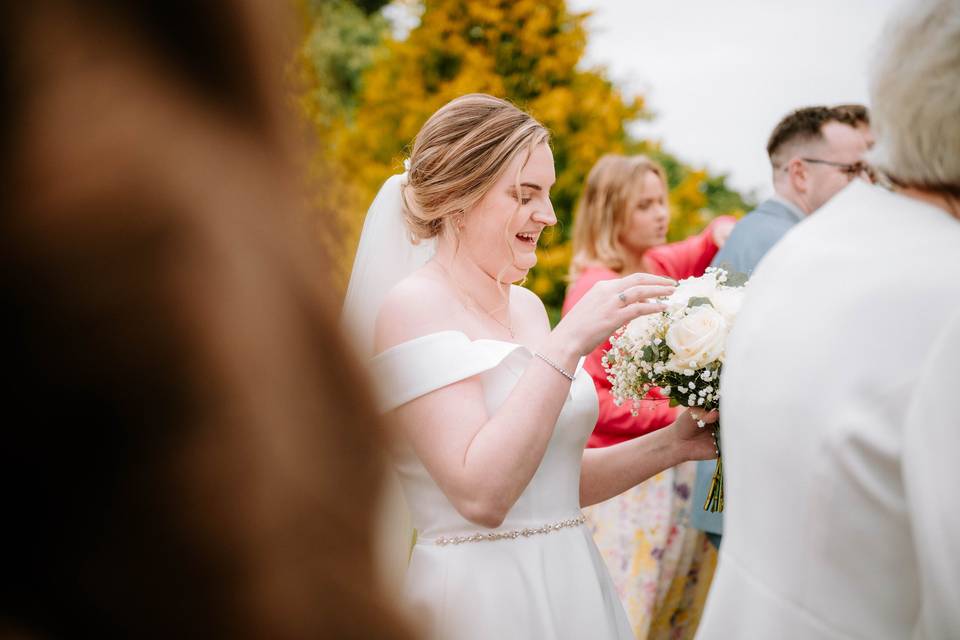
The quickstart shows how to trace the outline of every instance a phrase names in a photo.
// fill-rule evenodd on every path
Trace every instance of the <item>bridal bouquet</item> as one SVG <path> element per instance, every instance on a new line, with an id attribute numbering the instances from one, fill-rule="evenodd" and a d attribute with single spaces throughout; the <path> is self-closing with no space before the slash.
<path id="1" fill-rule="evenodd" d="M 725 356 L 726 341 L 742 302 L 747 277 L 717 268 L 709 268 L 703 276 L 681 280 L 672 296 L 659 300 L 668 306 L 664 312 L 639 317 L 618 331 L 611 339 L 611 348 L 604 356 L 603 363 L 612 387 L 612 394 L 617 405 L 630 400 L 636 413 L 636 406 L 655 387 L 669 399 L 671 404 L 711 411 L 719 406 L 720 395 L 719 380 Z M 722 461 L 719 457 L 704 509 L 710 511 L 723 511 Z"/>

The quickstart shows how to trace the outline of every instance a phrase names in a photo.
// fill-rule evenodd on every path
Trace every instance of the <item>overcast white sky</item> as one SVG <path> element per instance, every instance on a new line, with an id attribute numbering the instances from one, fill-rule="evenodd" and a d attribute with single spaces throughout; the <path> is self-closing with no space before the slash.
<path id="1" fill-rule="evenodd" d="M 610 76 L 626 93 L 642 93 L 656 116 L 652 122 L 637 124 L 636 134 L 662 140 L 664 147 L 686 161 L 729 176 L 731 186 L 764 197 L 771 193 L 765 141 L 778 120 L 794 107 L 855 101 L 867 104 L 867 76 L 871 52 L 885 22 L 902 0 L 567 0 L 571 10 L 595 12 L 588 24 L 590 34 L 586 63 L 606 66 Z"/>

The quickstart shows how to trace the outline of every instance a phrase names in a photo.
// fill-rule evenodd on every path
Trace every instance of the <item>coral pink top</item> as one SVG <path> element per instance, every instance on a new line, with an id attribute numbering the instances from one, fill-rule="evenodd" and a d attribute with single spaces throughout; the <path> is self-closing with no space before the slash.
<path id="1" fill-rule="evenodd" d="M 654 388 L 637 408 L 639 414 L 633 417 L 630 402 L 616 407 L 611 396 L 611 385 L 602 364 L 602 356 L 611 346 L 607 340 L 587 356 L 584 367 L 593 378 L 599 401 L 599 415 L 597 423 L 588 441 L 587 447 L 601 447 L 622 442 L 667 426 L 675 419 L 679 409 L 669 407 L 669 401 Z M 718 251 L 713 235 L 713 227 L 719 220 L 734 220 L 725 216 L 713 220 L 701 233 L 681 241 L 649 249 L 643 256 L 650 273 L 667 276 L 677 280 L 702 275 Z M 596 282 L 622 277 L 615 272 L 600 266 L 586 268 L 568 288 L 562 310 L 564 315 L 583 297 Z"/>

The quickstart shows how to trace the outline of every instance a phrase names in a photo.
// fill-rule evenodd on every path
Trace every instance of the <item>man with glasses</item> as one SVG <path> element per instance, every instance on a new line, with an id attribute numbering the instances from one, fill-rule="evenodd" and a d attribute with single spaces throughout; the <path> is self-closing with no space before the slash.
<path id="1" fill-rule="evenodd" d="M 750 275 L 766 252 L 796 224 L 818 209 L 856 178 L 870 179 L 870 170 L 861 158 L 867 150 L 867 141 L 847 112 L 823 106 L 813 106 L 799 109 L 787 115 L 774 129 L 767 144 L 767 151 L 770 158 L 775 195 L 761 204 L 737 223 L 723 247 L 714 258 L 712 265 Z M 723 525 L 722 514 L 703 511 L 715 465 L 712 460 L 698 463 L 693 503 L 692 525 L 706 532 L 711 541 L 719 548 Z"/>

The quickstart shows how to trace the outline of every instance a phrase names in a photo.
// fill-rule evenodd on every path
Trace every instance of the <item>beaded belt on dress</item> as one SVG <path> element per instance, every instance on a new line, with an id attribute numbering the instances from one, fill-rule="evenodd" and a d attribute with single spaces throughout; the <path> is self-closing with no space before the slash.
<path id="1" fill-rule="evenodd" d="M 578 526 L 585 523 L 585 518 L 581 513 L 578 517 L 537 527 L 498 532 L 482 533 L 477 533 L 470 535 L 451 537 L 438 537 L 435 541 L 436 545 L 443 546 L 451 544 L 456 545 L 464 543 L 490 541 L 506 539 L 515 539 L 522 536 L 527 537 L 544 534 L 566 528 Z"/>

